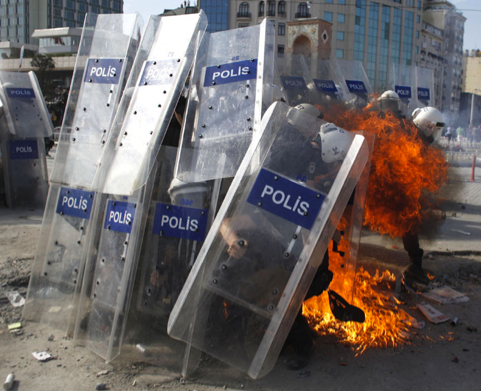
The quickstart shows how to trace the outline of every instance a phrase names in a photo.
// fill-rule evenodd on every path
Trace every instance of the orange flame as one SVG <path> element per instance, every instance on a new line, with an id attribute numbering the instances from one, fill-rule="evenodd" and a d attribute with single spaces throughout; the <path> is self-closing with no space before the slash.
<path id="1" fill-rule="evenodd" d="M 448 165 L 441 151 L 425 142 L 419 137 L 417 129 L 412 121 L 398 119 L 391 111 L 381 115 L 377 112 L 371 111 L 366 108 L 362 112 L 333 110 L 326 113 L 325 119 L 348 130 L 361 130 L 370 132 L 376 135 L 374 150 L 372 156 L 370 177 L 366 202 L 364 223 L 369 226 L 372 230 L 395 237 L 399 237 L 408 232 L 413 232 L 423 223 L 423 214 L 420 209 L 433 209 L 437 203 L 433 197 L 447 181 L 447 169 Z"/>
<path id="2" fill-rule="evenodd" d="M 329 268 L 335 275 L 330 287 L 354 305 L 362 309 L 366 316 L 365 323 L 347 322 L 342 322 L 335 319 L 331 312 L 327 292 L 305 301 L 303 305 L 303 314 L 314 329 L 321 335 L 336 335 L 342 343 L 346 343 L 356 348 L 357 355 L 362 354 L 367 348 L 382 347 L 394 347 L 408 343 L 411 338 L 410 328 L 413 322 L 413 318 L 399 307 L 400 302 L 392 296 L 379 290 L 380 287 L 390 288 L 395 281 L 395 276 L 387 270 L 381 274 L 377 270 L 374 277 L 361 268 L 354 274 L 345 263 L 344 259 L 337 253 L 332 252 L 332 244 L 329 250 Z M 350 301 L 353 283 L 356 287 L 353 299 Z M 340 248 L 345 248 L 345 241 L 341 240 Z"/>
<path id="3" fill-rule="evenodd" d="M 348 130 L 361 130 L 373 133 L 376 137 L 371 166 L 365 210 L 364 224 L 382 234 L 399 237 L 409 232 L 415 232 L 422 222 L 423 216 L 422 210 L 436 207 L 436 201 L 433 196 L 447 180 L 447 164 L 441 151 L 427 144 L 419 137 L 417 127 L 410 121 L 398 119 L 393 113 L 378 114 L 368 107 L 361 111 L 347 111 L 337 108 L 327 111 L 324 119 Z M 364 323 L 346 322 L 337 321 L 331 313 L 327 292 L 304 302 L 303 313 L 313 328 L 323 335 L 334 334 L 343 342 L 356 346 L 357 354 L 361 354 L 369 347 L 392 347 L 408 343 L 411 338 L 410 330 L 415 320 L 398 306 L 402 304 L 389 293 L 383 293 L 380 289 L 384 284 L 388 289 L 395 281 L 395 276 L 387 270 L 381 274 L 377 270 L 373 277 L 361 267 L 356 273 L 355 265 L 348 265 L 340 254 L 333 251 L 332 244 L 329 250 L 329 268 L 335 276 L 329 288 L 340 294 L 352 304 L 362 309 L 365 313 L 366 319 Z M 342 240 L 338 249 L 348 254 L 347 242 Z M 344 220 L 340 222 L 339 230 L 343 230 L 346 224 Z M 354 296 L 350 297 L 355 285 Z"/>

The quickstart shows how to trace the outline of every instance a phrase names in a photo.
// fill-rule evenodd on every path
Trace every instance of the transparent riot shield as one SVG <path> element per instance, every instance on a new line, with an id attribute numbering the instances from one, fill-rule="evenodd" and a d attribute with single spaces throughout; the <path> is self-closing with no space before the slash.
<path id="1" fill-rule="evenodd" d="M 96 194 L 92 187 L 92 182 L 103 152 L 103 140 L 110 127 L 137 49 L 141 22 L 136 14 L 102 15 L 89 14 L 86 18 L 70 92 L 54 166 L 41 232 L 31 276 L 28 293 L 23 315 L 25 319 L 45 323 L 69 335 L 73 334 L 77 312 L 77 303 L 83 276 L 84 267 L 92 231 Z"/>
<path id="2" fill-rule="evenodd" d="M 266 20 L 259 25 L 214 33 L 206 36 L 200 49 L 191 81 L 191 89 L 182 136 L 181 149 L 176 168 L 176 177 L 185 182 L 200 182 L 218 178 L 233 177 L 253 138 L 258 137 L 262 112 L 271 102 L 265 87 L 273 82 L 274 72 L 274 30 L 272 24 Z M 224 167 L 219 171 L 219 164 Z"/>
<path id="3" fill-rule="evenodd" d="M 130 195 L 146 183 L 163 140 L 168 125 L 193 63 L 197 47 L 206 29 L 207 21 L 205 13 L 185 15 L 174 17 L 151 17 L 127 88 L 133 91 L 130 98 L 122 100 L 118 118 L 115 122 L 105 159 L 109 164 L 104 166 L 100 174 L 99 190 L 106 194 L 117 194 Z"/>
<path id="4" fill-rule="evenodd" d="M 174 179 L 174 167 L 177 149 L 170 147 L 162 147 L 158 160 L 158 169 L 151 172 L 154 177 L 154 188 L 147 215 L 147 223 L 144 235 L 132 301 L 128 313 L 127 333 L 122 348 L 121 359 L 131 362 L 139 361 L 146 362 L 159 366 L 164 373 L 176 375 L 187 374 L 197 367 L 200 356 L 199 351 L 192 350 L 184 343 L 170 338 L 167 334 L 167 326 L 168 318 L 195 260 L 213 217 L 215 207 L 210 205 L 216 200 L 216 181 L 188 183 Z"/>
<path id="5" fill-rule="evenodd" d="M 363 67 L 362 62 L 358 61 L 339 60 L 338 58 L 337 63 L 346 83 L 348 90 L 351 95 L 351 101 L 355 107 L 363 108 L 369 103 L 373 93 L 372 87 Z"/>
<path id="6" fill-rule="evenodd" d="M 292 324 L 347 203 L 366 163 L 369 153 L 364 137 L 340 131 L 344 140 L 349 139 L 336 163 L 325 163 L 322 153 L 327 155 L 341 153 L 341 149 L 326 148 L 321 151 L 312 145 L 323 122 L 280 103 L 275 103 L 262 118 L 263 132 L 261 139 L 250 147 L 222 205 L 169 319 L 168 332 L 173 337 L 191 343 L 195 347 L 247 373 L 253 378 L 263 376 L 272 369 Z"/>
<path id="7" fill-rule="evenodd" d="M 34 72 L 23 73 L 17 72 L 0 72 L 0 99 L 3 105 L 3 112 L 0 124 L 0 143 L 6 201 L 10 208 L 22 207 L 35 208 L 44 208 L 48 190 L 48 178 L 46 160 L 45 142 L 44 138 L 52 136 L 53 126 L 45 104 L 41 90 Z"/>
<path id="8" fill-rule="evenodd" d="M 313 80 L 311 79 L 309 70 L 306 62 L 304 56 L 291 54 L 286 56 L 283 63 L 284 67 L 282 69 L 278 69 L 282 87 L 287 103 L 291 106 L 295 106 L 302 103 L 308 103 L 315 104 L 317 100 L 316 93 Z"/>
<path id="9" fill-rule="evenodd" d="M 401 111 L 403 115 L 409 118 L 413 110 L 411 102 L 413 99 L 413 89 L 415 85 L 415 69 L 414 67 L 397 64 L 393 64 L 392 69 L 392 76 L 390 81 L 391 89 L 397 93 L 402 103 Z"/>
<path id="10" fill-rule="evenodd" d="M 313 71 L 312 75 L 316 90 L 321 94 L 323 105 L 327 107 L 331 104 L 336 104 L 340 102 L 348 102 L 349 91 L 340 69 L 336 64 L 335 60 L 322 60 L 317 62 L 315 69 Z"/>
<path id="11" fill-rule="evenodd" d="M 155 181 L 155 167 L 158 161 L 157 156 L 169 123 L 193 62 L 199 41 L 207 26 L 206 15 L 202 12 L 198 14 L 150 18 L 126 88 L 131 91 L 122 98 L 118 113 L 111 128 L 107 149 L 103 157 L 98 186 L 99 191 L 97 215 L 101 222 L 90 245 L 74 338 L 76 343 L 85 345 L 94 352 L 109 361 L 119 354 L 126 328 L 126 324 L 151 197 Z"/>
<path id="12" fill-rule="evenodd" d="M 106 146 L 109 130 L 139 45 L 141 26 L 138 18 L 135 14 L 127 15 L 105 15 L 87 14 L 84 27 L 71 86 L 57 151 L 55 164 L 51 177 L 51 182 L 93 190 L 93 182 Z"/>
<path id="13" fill-rule="evenodd" d="M 434 97 L 434 70 L 425 68 L 415 67 L 415 80 L 416 86 L 415 99 L 412 109 L 425 107 L 428 106 L 435 106 Z"/>

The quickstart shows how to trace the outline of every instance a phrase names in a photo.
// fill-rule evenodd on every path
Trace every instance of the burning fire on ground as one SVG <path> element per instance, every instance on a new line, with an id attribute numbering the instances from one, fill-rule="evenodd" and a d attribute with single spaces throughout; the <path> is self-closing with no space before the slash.
<path id="1" fill-rule="evenodd" d="M 425 212 L 436 208 L 436 194 L 447 180 L 447 164 L 441 151 L 425 143 L 417 134 L 417 129 L 411 121 L 401 120 L 389 112 L 381 116 L 369 107 L 362 112 L 330 110 L 324 118 L 347 130 L 366 130 L 376 135 L 375 146 L 372 156 L 371 167 L 365 210 L 364 224 L 374 231 L 394 237 L 400 237 L 409 232 L 415 232 L 422 225 Z M 334 279 L 329 288 L 340 294 L 350 303 L 365 311 L 366 319 L 364 323 L 346 322 L 337 321 L 331 313 L 327 291 L 303 303 L 303 312 L 312 327 L 322 335 L 336 335 L 341 341 L 355 346 L 359 355 L 371 347 L 393 347 L 408 343 L 411 337 L 411 328 L 415 320 L 399 307 L 399 303 L 389 292 L 383 293 L 382 288 L 390 288 L 395 282 L 395 276 L 388 271 L 371 275 L 361 268 L 356 271 L 355 266 L 349 267 L 343 258 L 330 247 L 329 252 L 329 268 L 334 274 Z M 348 254 L 346 243 L 340 242 L 340 250 Z M 351 298 L 353 283 L 355 288 Z"/>

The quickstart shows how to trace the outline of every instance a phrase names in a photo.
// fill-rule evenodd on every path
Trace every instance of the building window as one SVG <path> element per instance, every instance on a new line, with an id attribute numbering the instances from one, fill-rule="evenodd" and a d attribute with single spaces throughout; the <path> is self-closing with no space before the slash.
<path id="1" fill-rule="evenodd" d="M 416 39 L 419 39 L 420 37 L 420 31 L 416 31 Z"/>
<path id="2" fill-rule="evenodd" d="M 102 0 L 102 4 L 100 4 L 104 7 L 110 7 L 110 0 Z"/>
<path id="3" fill-rule="evenodd" d="M 281 16 L 285 16 L 286 14 L 286 5 L 285 1 L 280 1 L 278 5 L 278 15 Z"/>
<path id="4" fill-rule="evenodd" d="M 331 12 L 326 12 L 328 11 L 324 12 L 324 20 L 330 22 L 334 21 L 333 20 L 333 13 Z"/>
<path id="5" fill-rule="evenodd" d="M 121 8 L 120 3 L 114 1 L 112 4 L 112 7 L 114 11 L 116 11 L 120 12 Z"/>
<path id="6" fill-rule="evenodd" d="M 261 1 L 259 4 L 259 11 L 258 16 L 264 16 L 265 10 L 265 5 L 264 1 Z"/>
<path id="7" fill-rule="evenodd" d="M 342 31 L 337 31 L 336 35 L 336 39 L 339 41 L 344 41 L 345 33 Z"/>
<path id="8" fill-rule="evenodd" d="M 250 16 L 249 11 L 249 4 L 245 2 L 244 2 L 240 4 L 239 9 L 238 17 L 248 17 Z"/>
<path id="9" fill-rule="evenodd" d="M 278 45 L 278 47 L 277 51 L 278 55 L 283 56 L 285 53 L 285 46 L 283 45 Z"/>
<path id="10" fill-rule="evenodd" d="M 344 50 L 342 49 L 336 49 L 336 58 L 343 59 L 344 57 Z"/>
<path id="11" fill-rule="evenodd" d="M 333 4 L 333 0 L 324 0 L 324 3 L 327 4 Z"/>
<path id="12" fill-rule="evenodd" d="M 422 4 L 420 0 L 418 0 L 417 4 L 417 8 L 420 12 L 422 8 Z"/>
<path id="13" fill-rule="evenodd" d="M 417 15 L 417 23 L 420 23 L 421 21 L 421 16 L 419 15 Z"/>
<path id="14" fill-rule="evenodd" d="M 417 46 L 415 46 L 415 54 L 418 54 L 419 52 L 419 47 Z"/>
<path id="15" fill-rule="evenodd" d="M 346 3 L 346 0 L 338 0 L 338 4 L 343 5 L 347 4 Z"/>
<path id="16" fill-rule="evenodd" d="M 297 12 L 295 16 L 297 18 L 308 18 L 310 17 L 309 10 L 307 3 L 303 2 L 298 5 L 298 7 Z"/>
<path id="17" fill-rule="evenodd" d="M 269 1 L 268 6 L 268 16 L 275 16 L 275 12 L 276 6 L 275 1 Z"/>
<path id="18" fill-rule="evenodd" d="M 238 27 L 241 28 L 249 27 L 250 24 L 248 23 L 240 23 L 239 22 Z"/>
<path id="19" fill-rule="evenodd" d="M 337 22 L 340 23 L 345 23 L 345 14 L 341 13 L 338 13 L 337 16 Z"/>
<path id="20" fill-rule="evenodd" d="M 285 34 L 285 23 L 279 23 L 278 26 L 278 35 L 280 35 L 284 36 Z"/>

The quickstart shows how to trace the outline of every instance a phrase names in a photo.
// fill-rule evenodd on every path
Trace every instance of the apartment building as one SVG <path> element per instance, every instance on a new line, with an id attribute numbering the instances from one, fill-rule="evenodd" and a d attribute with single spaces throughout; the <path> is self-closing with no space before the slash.
<path id="1" fill-rule="evenodd" d="M 29 44 L 38 44 L 38 40 L 31 37 L 34 30 L 39 29 L 66 27 L 82 27 L 86 13 L 123 13 L 123 0 L 0 0 L 0 41 L 6 41 Z"/>

